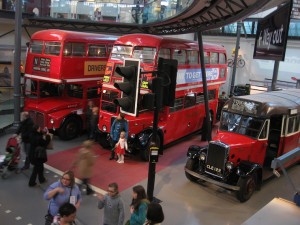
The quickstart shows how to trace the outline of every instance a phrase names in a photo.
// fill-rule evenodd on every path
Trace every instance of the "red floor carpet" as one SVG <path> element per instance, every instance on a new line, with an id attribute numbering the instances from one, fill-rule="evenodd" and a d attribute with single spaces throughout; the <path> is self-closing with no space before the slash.
<path id="1" fill-rule="evenodd" d="M 110 156 L 109 150 L 105 150 L 101 148 L 97 143 L 95 146 L 95 152 L 97 156 L 96 163 L 94 167 L 94 174 L 91 180 L 91 184 L 99 188 L 106 190 L 108 184 L 112 182 L 118 182 L 120 191 L 124 190 L 145 179 L 148 177 L 148 163 L 140 160 L 138 156 L 125 157 L 125 164 L 120 164 L 113 160 L 107 160 Z M 164 155 L 159 157 L 159 161 L 156 166 L 156 173 L 168 166 L 172 164 L 181 158 L 186 158 L 186 153 L 189 146 L 193 144 L 199 144 L 200 137 L 201 136 L 197 135 L 182 141 L 171 147 L 165 149 Z M 70 168 L 75 157 L 80 147 L 79 145 L 78 147 L 52 154 L 48 156 L 48 160 L 47 164 L 61 171 L 66 171 Z"/>

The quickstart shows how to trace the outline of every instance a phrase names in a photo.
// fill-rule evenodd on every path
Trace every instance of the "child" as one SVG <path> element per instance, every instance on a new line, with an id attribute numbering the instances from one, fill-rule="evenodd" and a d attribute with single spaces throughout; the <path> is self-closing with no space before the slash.
<path id="1" fill-rule="evenodd" d="M 125 137 L 127 132 L 123 131 L 120 133 L 120 137 L 118 142 L 117 142 L 115 151 L 117 154 L 118 158 L 117 162 L 120 163 L 124 163 L 124 158 L 125 150 L 129 149 L 128 148 L 127 141 Z"/>
<path id="2" fill-rule="evenodd" d="M 7 147 L 6 150 L 6 152 L 4 160 L 2 164 L 2 166 L 5 166 L 9 164 L 9 163 L 13 158 L 13 156 L 15 149 L 14 147 Z"/>

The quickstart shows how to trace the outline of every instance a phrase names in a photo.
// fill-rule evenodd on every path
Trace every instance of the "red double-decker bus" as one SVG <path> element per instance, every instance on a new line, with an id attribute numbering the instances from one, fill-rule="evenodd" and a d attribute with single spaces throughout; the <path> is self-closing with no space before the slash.
<path id="1" fill-rule="evenodd" d="M 116 66 L 122 66 L 124 58 L 128 58 L 139 59 L 141 63 L 141 88 L 140 95 L 150 92 L 142 81 L 151 79 L 152 72 L 157 70 L 158 62 L 159 57 L 166 59 L 173 59 L 178 60 L 178 67 L 175 103 L 173 107 L 164 107 L 159 114 L 158 132 L 161 144 L 165 145 L 187 135 L 197 131 L 203 127 L 203 123 L 205 116 L 204 97 L 198 45 L 198 43 L 193 41 L 143 34 L 132 34 L 119 37 L 114 44 L 110 58 L 109 58 L 104 78 L 100 104 L 99 122 L 98 127 L 102 135 L 100 144 L 106 145 L 105 138 L 110 131 L 111 124 L 119 112 L 120 109 L 113 103 L 114 99 L 120 96 L 118 90 L 113 86 L 114 82 L 122 78 L 116 73 L 114 73 Z M 225 48 L 219 45 L 204 43 L 204 50 L 209 99 L 209 109 L 211 117 L 215 121 L 217 109 L 219 90 L 220 85 L 224 84 L 226 80 L 227 69 Z M 143 109 L 142 104 L 138 104 L 138 116 L 127 115 L 126 118 L 129 123 L 129 142 L 131 150 L 140 150 L 141 156 L 144 160 L 148 160 L 148 148 L 149 140 L 152 134 L 153 116 L 153 112 L 149 110 Z"/>
<path id="2" fill-rule="evenodd" d="M 25 100 L 24 109 L 29 112 L 35 123 L 54 131 L 63 139 L 71 139 L 77 136 L 86 126 L 85 112 L 87 103 L 90 99 L 94 101 L 96 105 L 99 105 L 100 89 L 107 61 L 116 37 L 89 33 L 58 30 L 43 30 L 32 35 L 26 59 L 24 87 Z"/>

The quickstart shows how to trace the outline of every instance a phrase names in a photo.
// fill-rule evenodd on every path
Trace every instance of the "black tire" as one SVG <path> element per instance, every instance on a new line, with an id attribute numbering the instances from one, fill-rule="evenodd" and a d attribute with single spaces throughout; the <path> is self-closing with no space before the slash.
<path id="1" fill-rule="evenodd" d="M 233 59 L 228 59 L 227 62 L 228 67 L 233 67 L 234 62 Z"/>
<path id="2" fill-rule="evenodd" d="M 141 149 L 140 155 L 142 160 L 145 161 L 147 161 L 147 163 L 150 159 L 150 154 L 149 150 L 151 142 L 152 134 L 151 137 L 150 137 L 148 142 L 145 148 Z M 157 135 L 157 140 L 158 138 L 157 142 L 160 147 L 161 139 L 160 135 Z"/>
<path id="3" fill-rule="evenodd" d="M 105 134 L 100 134 L 98 138 L 99 144 L 105 149 L 109 149 L 109 150 L 111 149 L 111 145 L 109 141 L 107 139 L 107 135 Z"/>
<path id="4" fill-rule="evenodd" d="M 59 137 L 63 140 L 70 140 L 76 138 L 79 134 L 80 130 L 80 126 L 81 122 L 77 119 L 73 117 L 66 119 L 62 126 L 59 130 Z"/>
<path id="5" fill-rule="evenodd" d="M 240 177 L 237 184 L 240 188 L 240 190 L 236 192 L 237 199 L 241 202 L 245 202 L 250 199 L 250 198 L 254 192 L 256 188 L 256 182 L 255 175 L 250 175 L 252 176 L 244 177 Z"/>
<path id="6" fill-rule="evenodd" d="M 189 157 L 186 163 L 185 167 L 190 170 L 196 172 L 198 169 L 199 165 L 198 161 L 190 158 Z M 193 176 L 190 174 L 186 172 L 185 173 L 185 174 L 187 178 L 188 179 L 193 182 L 195 182 L 199 179 L 198 178 Z"/>
<path id="7" fill-rule="evenodd" d="M 239 59 L 237 63 L 237 64 L 239 68 L 243 68 L 245 65 L 245 60 L 243 59 Z"/>

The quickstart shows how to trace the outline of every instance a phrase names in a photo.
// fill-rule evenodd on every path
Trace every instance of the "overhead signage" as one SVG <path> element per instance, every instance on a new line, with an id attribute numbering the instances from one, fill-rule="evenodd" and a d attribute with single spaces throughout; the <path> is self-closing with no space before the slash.
<path id="1" fill-rule="evenodd" d="M 293 0 L 293 6 L 291 14 L 291 18 L 294 19 L 300 19 L 300 0 Z"/>
<path id="2" fill-rule="evenodd" d="M 290 18 L 292 5 L 292 0 L 272 13 L 266 17 L 261 19 L 258 23 L 257 33 L 256 36 L 254 53 L 253 58 L 256 59 L 274 60 L 279 61 L 284 61 L 287 40 L 289 27 Z"/>

